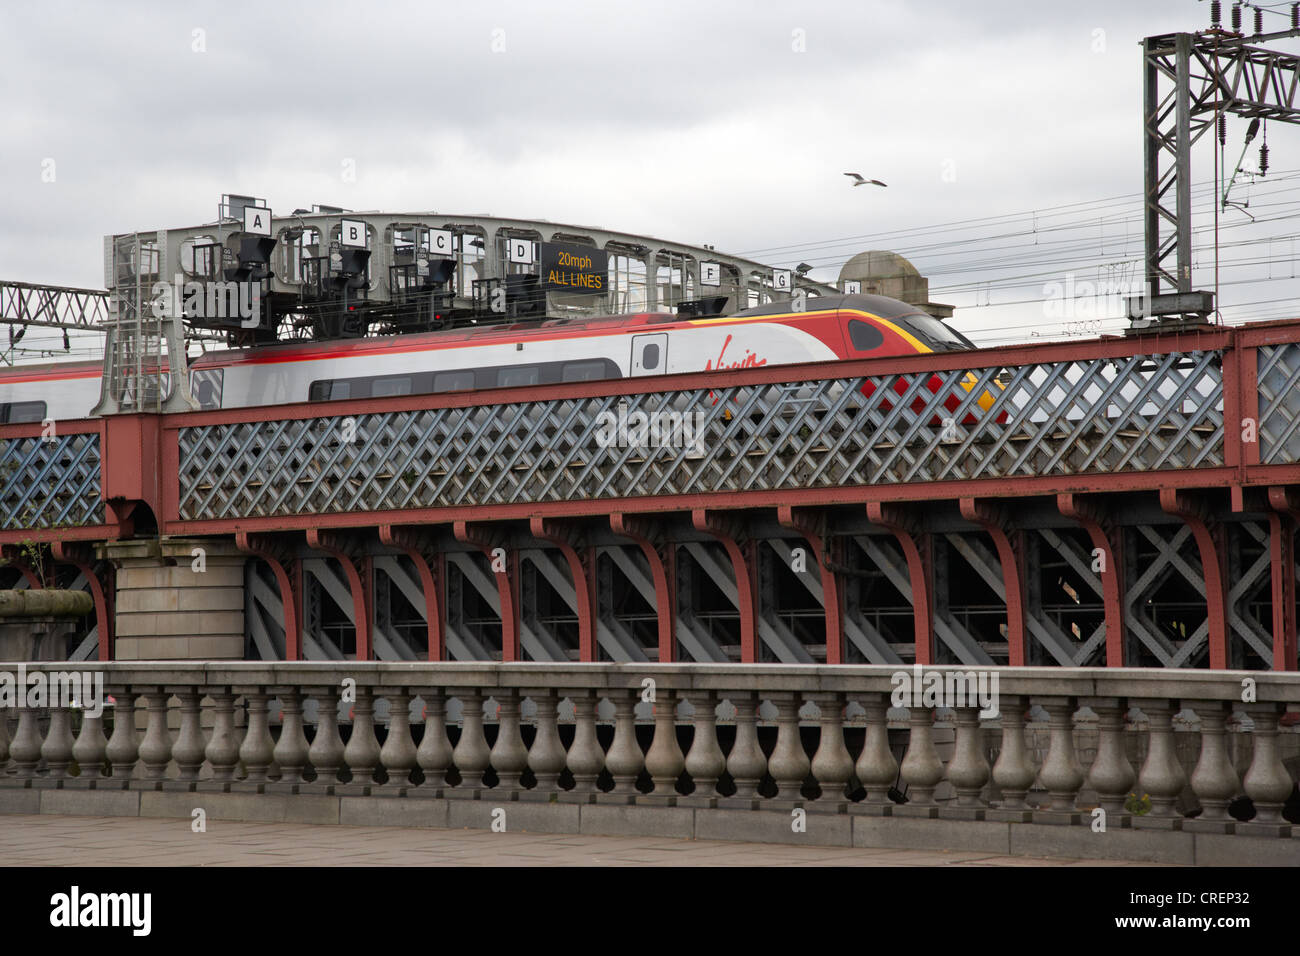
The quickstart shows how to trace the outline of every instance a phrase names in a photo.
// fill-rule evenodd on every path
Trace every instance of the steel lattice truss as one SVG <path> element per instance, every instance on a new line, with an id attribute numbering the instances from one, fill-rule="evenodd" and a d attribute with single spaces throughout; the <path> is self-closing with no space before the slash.
<path id="1" fill-rule="evenodd" d="M 72 433 L 48 441 L 40 436 L 0 439 L 0 528 L 48 528 L 104 524 L 104 506 L 100 496 L 101 480 L 100 435 L 93 433 Z"/>
<path id="2" fill-rule="evenodd" d="M 622 498 L 631 497 L 1208 467 L 1224 464 L 1221 352 L 1205 351 L 877 376 L 503 404 L 196 426 L 179 429 L 179 518 L 192 520 Z M 620 447 L 601 438 L 613 421 L 639 422 L 638 412 L 672 432 L 673 415 L 698 416 L 700 442 L 676 442 L 680 447 Z"/>
<path id="3" fill-rule="evenodd" d="M 1259 396 L 1259 435 L 1261 462 L 1267 464 L 1300 460 L 1300 413 L 1293 398 L 1300 386 L 1300 347 L 1293 344 L 1259 347 L 1257 369 Z"/>
<path id="4" fill-rule="evenodd" d="M 72 329 L 98 329 L 106 323 L 108 316 L 108 292 L 100 290 L 46 286 L 0 280 L 0 322 L 15 322 L 27 325 Z"/>

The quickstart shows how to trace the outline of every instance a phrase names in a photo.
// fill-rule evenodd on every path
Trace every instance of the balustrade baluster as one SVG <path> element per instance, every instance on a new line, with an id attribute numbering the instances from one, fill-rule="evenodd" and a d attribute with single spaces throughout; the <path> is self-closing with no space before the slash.
<path id="1" fill-rule="evenodd" d="M 1082 818 L 1076 808 L 1077 795 L 1085 780 L 1085 774 L 1079 762 L 1074 744 L 1074 731 L 1073 716 L 1078 707 L 1075 698 L 1033 698 L 1030 702 L 1039 704 L 1049 714 L 1049 748 L 1039 775 L 1039 780 L 1048 791 L 1051 805 L 1035 811 L 1033 819 L 1037 822 L 1060 824 L 1077 824 Z"/>
<path id="2" fill-rule="evenodd" d="M 726 769 L 726 759 L 717 740 L 717 698 L 713 691 L 689 691 L 685 696 L 693 708 L 693 739 L 684 760 L 684 768 L 694 782 L 694 790 L 689 796 L 679 798 L 678 804 L 708 808 L 717 806 L 717 781 Z"/>
<path id="3" fill-rule="evenodd" d="M 936 817 L 938 808 L 933 796 L 937 786 L 943 777 L 944 768 L 933 742 L 933 712 L 930 708 L 910 707 L 909 712 L 909 742 L 900 768 L 902 780 L 907 786 L 907 803 L 893 808 L 892 815 L 928 817 Z"/>
<path id="4" fill-rule="evenodd" d="M 39 755 L 46 762 L 47 776 L 38 779 L 39 785 L 54 788 L 61 788 L 68 777 L 68 770 L 73 758 L 73 747 L 74 741 L 71 729 L 71 708 L 64 706 L 51 706 L 50 711 L 49 722 L 45 738 L 39 749 Z"/>
<path id="5" fill-rule="evenodd" d="M 516 800 L 522 788 L 520 780 L 522 773 L 527 767 L 528 755 L 523 742 L 520 723 L 521 701 L 518 690 L 502 688 L 496 695 L 499 703 L 498 733 L 490 754 L 490 763 L 498 776 L 498 784 L 494 791 L 494 799 Z"/>
<path id="6" fill-rule="evenodd" d="M 534 789 L 521 792 L 520 797 L 538 801 L 551 802 L 557 800 L 560 790 L 558 783 L 559 777 L 565 765 L 566 755 L 558 730 L 558 696 L 547 689 L 524 691 L 533 701 L 537 711 L 534 720 L 535 732 L 533 742 L 527 753 L 527 765 L 537 779 Z"/>
<path id="7" fill-rule="evenodd" d="M 352 725 L 351 732 L 343 753 L 344 760 L 352 776 L 351 784 L 346 785 L 349 793 L 369 794 L 375 783 L 374 776 L 380 761 L 380 747 L 376 736 L 374 711 L 375 699 L 373 689 L 359 685 L 356 690 L 356 699 L 352 707 Z"/>
<path id="8" fill-rule="evenodd" d="M 103 715 L 91 716 L 82 711 L 82 724 L 72 751 L 79 769 L 78 786 L 95 789 L 103 776 L 107 740 L 103 731 Z M 0 769 L 4 764 L 4 756 L 0 753 Z M 3 723 L 3 712 L 0 712 L 0 723 Z"/>
<path id="9" fill-rule="evenodd" d="M 1183 818 L 1175 809 L 1175 802 L 1187 783 L 1186 776 L 1177 758 L 1173 737 L 1172 718 L 1175 708 L 1174 703 L 1166 700 L 1141 699 L 1133 701 L 1147 718 L 1149 726 L 1147 757 L 1139 773 L 1138 788 L 1150 798 L 1151 808 L 1147 814 L 1134 816 L 1134 827 L 1169 829 L 1179 829 Z"/>
<path id="10" fill-rule="evenodd" d="M 308 763 L 309 748 L 304 728 L 303 709 L 303 695 L 297 686 L 281 686 L 272 690 L 281 702 L 282 717 L 280 734 L 273 750 L 273 760 L 280 768 L 280 777 L 276 789 L 296 794 L 304 780 L 304 772 Z"/>
<path id="11" fill-rule="evenodd" d="M 736 786 L 735 795 L 719 800 L 719 806 L 753 809 L 758 805 L 758 787 L 767 768 L 767 760 L 758 741 L 757 728 L 758 711 L 762 701 L 756 693 L 740 692 L 726 695 L 735 708 L 735 740 L 727 757 L 726 768 Z"/>
<path id="12" fill-rule="evenodd" d="M 109 695 L 113 697 L 113 728 L 106 749 L 106 756 L 109 761 L 112 781 L 110 785 L 113 789 L 126 789 L 129 785 L 139 757 L 138 741 L 136 727 L 136 692 L 131 688 L 118 685 L 108 688 Z"/>
<path id="13" fill-rule="evenodd" d="M 1028 705 L 1027 699 L 1019 695 L 1002 695 L 999 704 L 1000 709 L 1001 739 L 999 754 L 992 770 L 992 779 L 1001 792 L 999 805 L 986 811 L 985 819 L 1002 822 L 1029 822 L 1033 813 L 1024 801 L 1039 772 L 1027 744 L 1025 711 Z"/>
<path id="14" fill-rule="evenodd" d="M 1186 701 L 1194 710 L 1200 722 L 1200 751 L 1190 782 L 1202 810 L 1199 817 L 1182 821 L 1182 829 L 1203 832 L 1234 832 L 1234 822 L 1227 814 L 1227 806 L 1241 791 L 1241 782 L 1228 754 L 1226 735 L 1226 722 L 1231 710 L 1231 703 L 1224 701 Z"/>
<path id="15" fill-rule="evenodd" d="M 678 699 L 675 691 L 658 687 L 654 704 L 654 736 L 645 757 L 645 767 L 654 784 L 653 793 L 639 797 L 639 802 L 673 806 L 677 803 L 676 785 L 685 767 L 685 760 L 676 736 L 676 715 Z"/>
<path id="16" fill-rule="evenodd" d="M 484 696 L 474 689 L 457 690 L 456 695 L 462 703 L 461 734 L 453 752 L 454 763 L 461 776 L 461 782 L 458 787 L 447 790 L 447 796 L 469 799 L 479 799 L 485 789 L 483 777 L 490 764 L 490 753 L 484 732 L 483 711 Z"/>
<path id="17" fill-rule="evenodd" d="M 847 748 L 844 737 L 843 716 L 846 695 L 840 693 L 815 694 L 811 698 L 820 710 L 819 724 L 820 728 L 818 747 L 810 762 L 810 769 L 821 790 L 821 795 L 814 805 L 815 809 L 833 812 L 846 812 L 848 801 L 846 791 L 847 785 L 854 772 L 854 763 Z"/>
<path id="18" fill-rule="evenodd" d="M 172 741 L 167 726 L 169 694 L 162 688 L 152 687 L 144 695 L 147 712 L 147 721 L 145 734 L 139 748 L 139 758 L 145 767 L 144 779 L 139 784 L 142 788 L 156 790 L 161 789 L 172 754 Z"/>
<path id="19" fill-rule="evenodd" d="M 20 705 L 18 709 L 18 723 L 14 739 L 9 749 L 16 768 L 16 775 L 23 787 L 31 787 L 36 777 L 36 769 L 40 762 L 42 742 L 38 730 L 38 709 Z"/>
<path id="20" fill-rule="evenodd" d="M 172 758 L 178 767 L 178 779 L 171 785 L 178 789 L 192 790 L 199 778 L 205 758 L 206 743 L 201 726 L 201 690 L 190 686 L 168 688 L 180 701 L 180 725 L 177 738 L 172 747 Z"/>
<path id="21" fill-rule="evenodd" d="M 409 711 L 412 695 L 409 689 L 403 687 L 385 688 L 384 694 L 389 703 L 389 719 L 386 738 L 379 755 L 388 777 L 382 793 L 398 796 L 405 796 L 410 786 L 410 776 L 418 761 L 417 752 L 411 734 Z"/>
<path id="22" fill-rule="evenodd" d="M 274 741 L 269 729 L 268 708 L 271 695 L 267 690 L 260 688 L 251 688 L 241 692 L 246 703 L 247 723 L 244 736 L 239 749 L 239 757 L 244 766 L 246 775 L 239 789 L 263 793 L 268 780 L 268 773 L 274 758 Z"/>
<path id="23" fill-rule="evenodd" d="M 210 690 L 209 695 L 213 702 L 213 729 L 205 751 L 205 756 L 213 771 L 212 780 L 199 784 L 199 788 L 229 791 L 233 781 L 239 757 L 239 742 L 235 728 L 233 706 L 236 695 L 227 687 L 217 687 Z"/>
<path id="24" fill-rule="evenodd" d="M 333 793 L 339 781 L 339 772 L 344 762 L 344 747 L 338 723 L 339 691 L 334 686 L 311 688 L 310 693 L 311 699 L 317 702 L 317 724 L 307 757 L 317 776 L 311 785 L 300 787 L 301 792 L 324 793 Z"/>
<path id="25" fill-rule="evenodd" d="M 610 698 L 615 708 L 615 734 L 605 758 L 605 764 L 614 780 L 614 788 L 610 793 L 598 795 L 598 802 L 632 803 L 637 795 L 636 781 L 644 765 L 644 756 L 636 737 L 635 726 L 635 705 L 639 697 L 639 690 L 618 689 L 610 691 Z"/>
<path id="26" fill-rule="evenodd" d="M 0 706 L 0 785 L 4 779 L 4 771 L 8 763 L 10 752 L 10 737 L 8 728 L 9 712 L 8 707 Z"/>
<path id="27" fill-rule="evenodd" d="M 1127 706 L 1119 697 L 1083 698 L 1079 703 L 1092 709 L 1098 716 L 1098 749 L 1086 776 L 1086 784 L 1097 792 L 1099 805 L 1106 814 L 1107 827 L 1126 827 L 1131 822 L 1124 805 L 1136 779 L 1136 772 L 1128 759 L 1125 746 L 1124 729 Z"/>
<path id="28" fill-rule="evenodd" d="M 981 794 L 991 775 L 990 767 L 984 754 L 982 734 L 978 707 L 960 707 L 955 710 L 955 734 L 954 755 L 947 768 L 947 779 L 956 792 L 956 804 L 942 809 L 940 815 L 954 819 L 979 820 L 985 819 L 986 805 L 981 799 Z"/>
<path id="29" fill-rule="evenodd" d="M 560 796 L 562 800 L 582 803 L 594 802 L 598 793 L 597 785 L 599 776 L 605 765 L 605 755 L 597 735 L 596 717 L 599 698 L 595 692 L 586 690 L 576 690 L 569 695 L 575 707 L 575 723 L 574 738 L 566 754 L 566 764 L 574 778 L 575 786 Z"/>
<path id="30" fill-rule="evenodd" d="M 860 702 L 865 714 L 865 731 L 863 748 L 854 766 L 854 774 L 865 791 L 865 797 L 856 807 L 862 812 L 874 815 L 889 815 L 894 805 L 887 794 L 898 778 L 899 765 L 889 746 L 887 716 L 889 695 L 876 693 L 865 695 Z"/>
<path id="31" fill-rule="evenodd" d="M 446 787 L 446 772 L 452 765 L 452 749 L 448 737 L 446 723 L 446 694 L 440 689 L 421 690 L 420 695 L 424 702 L 424 733 L 416 755 L 417 762 L 424 774 L 424 784 L 413 792 L 419 795 L 441 798 Z"/>
<path id="32" fill-rule="evenodd" d="M 1251 763 L 1242 781 L 1245 791 L 1255 805 L 1256 816 L 1244 826 L 1239 824 L 1237 829 L 1242 832 L 1290 836 L 1291 828 L 1281 815 L 1283 805 L 1292 792 L 1294 783 L 1281 757 L 1279 750 L 1279 720 L 1284 705 L 1273 703 L 1245 704 L 1244 709 L 1253 721 L 1253 754 Z"/>

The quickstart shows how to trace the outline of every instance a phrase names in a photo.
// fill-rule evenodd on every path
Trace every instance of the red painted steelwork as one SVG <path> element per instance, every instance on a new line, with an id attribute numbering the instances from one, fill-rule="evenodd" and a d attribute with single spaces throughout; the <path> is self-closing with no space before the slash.
<path id="1" fill-rule="evenodd" d="M 81 573 L 88 583 L 94 603 L 98 633 L 98 660 L 108 661 L 113 660 L 115 615 L 115 586 L 113 564 L 105 563 L 105 575 L 103 580 L 94 570 L 95 559 L 92 547 L 87 544 L 56 541 L 51 544 L 51 553 L 56 561 L 74 566 Z"/>
<path id="2" fill-rule="evenodd" d="M 442 584 L 445 580 L 445 561 L 427 528 L 381 524 L 378 528 L 379 539 L 384 545 L 404 552 L 414 564 L 421 581 L 421 589 L 424 596 L 427 627 L 427 658 L 432 661 L 446 660 L 445 620 L 442 612 L 443 596 Z"/>
<path id="3" fill-rule="evenodd" d="M 908 566 L 914 616 L 914 660 L 917 665 L 930 665 L 934 663 L 936 656 L 934 622 L 934 585 L 932 543 L 930 534 L 917 531 L 915 518 L 901 505 L 883 502 L 868 502 L 866 508 L 868 517 L 871 522 L 890 531 L 900 546 Z"/>
<path id="4" fill-rule="evenodd" d="M 721 510 L 848 505 L 861 505 L 871 501 L 892 502 L 953 501 L 965 496 L 985 498 L 1019 498 L 1066 493 L 1156 491 L 1163 487 L 1188 488 L 1228 487 L 1237 472 L 1221 467 L 1178 471 L 1083 475 L 1017 479 L 997 478 L 887 485 L 716 492 L 675 496 L 535 502 L 367 512 L 366 519 L 376 523 L 437 524 L 458 521 L 525 520 L 538 515 L 546 517 L 588 517 L 604 513 L 655 514 L 703 508 Z M 240 530 L 303 530 L 310 527 L 356 527 L 358 516 L 352 512 L 190 521 L 170 520 L 166 525 L 166 534 L 220 534 Z M 1252 484 L 1289 483 L 1300 483 L 1300 467 L 1262 466 L 1251 475 Z M 19 541 L 33 535 L 19 535 Z"/>
<path id="5" fill-rule="evenodd" d="M 1100 551 L 1103 565 L 1099 573 L 1102 583 L 1106 633 L 1106 666 L 1124 667 L 1125 630 L 1123 608 L 1123 584 L 1125 580 L 1123 566 L 1122 529 L 1109 521 L 1101 504 L 1074 494 L 1057 495 L 1057 507 L 1061 514 L 1075 521 L 1088 533 L 1095 551 Z"/>
<path id="6" fill-rule="evenodd" d="M 1295 536 L 1297 524 L 1300 520 L 1300 501 L 1289 487 L 1279 486 L 1268 489 L 1270 538 L 1273 651 L 1273 669 L 1278 670 L 1300 670 L 1297 658 L 1297 587 L 1295 569 Z"/>
<path id="7" fill-rule="evenodd" d="M 263 561 L 270 567 L 276 579 L 280 593 L 282 608 L 282 623 L 285 633 L 285 659 L 293 661 L 302 659 L 302 573 L 301 566 L 286 536 L 270 534 L 251 534 L 247 532 L 236 532 L 235 537 L 236 547 L 243 552 L 251 554 Z"/>
<path id="8" fill-rule="evenodd" d="M 502 626 L 502 662 L 514 662 L 522 660 L 520 638 L 520 608 L 518 594 L 518 552 L 508 547 L 502 529 L 486 524 L 456 520 L 453 525 L 453 532 L 456 540 L 476 547 L 484 553 L 488 559 L 497 584 Z M 498 550 L 504 553 L 504 567 L 500 561 L 502 554 L 493 554 Z"/>
<path id="9" fill-rule="evenodd" d="M 1024 666 L 1027 654 L 1027 641 L 1025 587 L 1025 569 L 1022 555 L 1021 534 L 1013 530 L 999 507 L 991 502 L 966 497 L 959 500 L 960 512 L 964 518 L 982 526 L 994 541 L 1002 572 L 1007 616 L 1008 664 L 1012 666 Z"/>
<path id="10" fill-rule="evenodd" d="M 631 539 L 639 546 L 649 565 L 656 594 L 656 612 L 658 627 L 658 651 L 660 664 L 676 661 L 676 571 L 675 547 L 665 542 L 660 530 L 651 519 L 616 512 L 609 515 L 610 527 L 615 534 Z"/>
<path id="11" fill-rule="evenodd" d="M 1160 502 L 1162 510 L 1183 520 L 1194 536 L 1202 563 L 1207 611 L 1210 669 L 1226 669 L 1228 665 L 1227 579 L 1225 550 L 1222 546 L 1222 530 L 1218 522 L 1210 520 L 1202 504 L 1176 489 L 1169 488 L 1160 490 Z"/>
<path id="12" fill-rule="evenodd" d="M 757 635 L 758 597 L 756 582 L 756 564 L 753 551 L 753 541 L 749 539 L 741 524 L 731 514 L 703 509 L 694 509 L 692 513 L 692 523 L 696 530 L 708 533 L 720 541 L 726 551 L 732 565 L 737 591 L 741 644 L 741 663 L 758 663 L 758 639 Z"/>
<path id="13" fill-rule="evenodd" d="M 837 564 L 843 564 L 842 548 L 838 540 L 828 543 L 826 535 L 827 518 L 823 512 L 812 513 L 786 506 L 778 509 L 778 520 L 782 526 L 799 532 L 807 542 L 820 573 L 825 613 L 826 664 L 838 664 L 844 662 L 844 598 L 838 575 L 827 566 L 827 559 Z"/>
<path id="14" fill-rule="evenodd" d="M 373 566 L 369 556 L 358 554 L 348 536 L 313 528 L 307 530 L 307 545 L 313 549 L 323 551 L 336 559 L 341 566 L 347 579 L 352 597 L 355 634 L 355 656 L 358 661 L 373 660 Z"/>
<path id="15" fill-rule="evenodd" d="M 530 520 L 530 531 L 533 536 L 556 546 L 562 553 L 568 565 L 576 596 L 579 634 L 579 660 L 583 662 L 599 662 L 597 639 L 596 553 L 594 548 L 587 544 L 580 528 L 573 524 L 536 517 Z"/>

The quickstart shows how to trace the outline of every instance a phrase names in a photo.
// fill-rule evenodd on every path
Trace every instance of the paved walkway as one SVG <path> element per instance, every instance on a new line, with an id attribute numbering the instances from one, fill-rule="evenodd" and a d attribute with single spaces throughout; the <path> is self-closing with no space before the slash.
<path id="1" fill-rule="evenodd" d="M 994 855 L 978 852 L 795 846 L 654 838 L 373 827 L 208 821 L 207 833 L 192 833 L 189 820 L 113 817 L 0 815 L 0 864 L 55 866 L 312 866 L 322 865 L 381 866 L 1001 866 L 1153 865 L 1081 860 L 1060 861 Z"/>

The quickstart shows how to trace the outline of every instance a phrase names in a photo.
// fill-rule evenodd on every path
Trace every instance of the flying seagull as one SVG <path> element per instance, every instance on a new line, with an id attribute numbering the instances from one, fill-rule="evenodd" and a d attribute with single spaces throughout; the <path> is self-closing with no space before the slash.
<path id="1" fill-rule="evenodd" d="M 854 172 L 846 172 L 844 175 L 854 179 L 853 187 L 860 186 L 866 184 L 871 184 L 883 187 L 888 185 L 876 179 L 866 180 L 860 173 Z"/>

